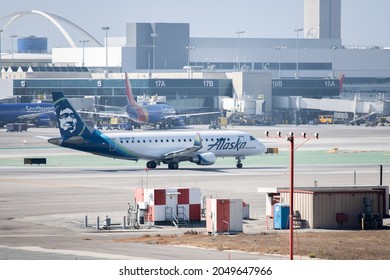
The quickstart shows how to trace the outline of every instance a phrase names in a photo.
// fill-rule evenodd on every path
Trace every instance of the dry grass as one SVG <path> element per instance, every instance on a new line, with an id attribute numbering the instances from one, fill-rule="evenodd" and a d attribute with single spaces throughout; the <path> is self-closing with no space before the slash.
<path id="1" fill-rule="evenodd" d="M 299 256 L 313 258 L 336 260 L 390 260 L 390 230 L 386 229 L 379 230 L 359 231 L 326 231 L 306 232 L 294 231 L 294 254 Z M 289 255 L 289 230 L 277 232 L 274 231 L 265 233 L 255 234 L 220 235 L 214 236 L 193 231 L 188 232 L 182 235 L 146 235 L 139 237 L 120 239 L 114 241 L 118 242 L 138 242 L 150 244 L 190 246 L 220 250 L 233 250 L 258 253 L 261 254 L 272 254 Z"/>

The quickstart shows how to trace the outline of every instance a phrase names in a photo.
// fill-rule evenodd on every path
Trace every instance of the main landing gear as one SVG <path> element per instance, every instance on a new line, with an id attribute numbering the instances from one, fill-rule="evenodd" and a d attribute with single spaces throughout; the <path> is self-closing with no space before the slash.
<path id="1" fill-rule="evenodd" d="M 155 161 L 148 161 L 146 165 L 147 168 L 154 169 L 157 167 L 157 162 Z"/>
<path id="2" fill-rule="evenodd" d="M 148 161 L 146 165 L 147 168 L 154 169 L 157 167 L 158 163 L 155 161 Z M 179 168 L 179 164 L 176 162 L 169 162 L 168 164 L 168 168 L 171 169 L 177 169 Z"/>
<path id="3" fill-rule="evenodd" d="M 171 169 L 178 169 L 179 165 L 177 162 L 169 162 L 168 164 L 168 168 Z"/>

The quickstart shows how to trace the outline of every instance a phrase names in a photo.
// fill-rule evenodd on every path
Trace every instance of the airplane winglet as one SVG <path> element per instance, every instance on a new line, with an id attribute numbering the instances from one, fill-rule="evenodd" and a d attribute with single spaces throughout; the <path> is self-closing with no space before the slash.
<path id="1" fill-rule="evenodd" d="M 199 133 L 196 133 L 194 144 L 194 146 L 201 148 L 202 148 L 202 141 L 201 137 Z"/>

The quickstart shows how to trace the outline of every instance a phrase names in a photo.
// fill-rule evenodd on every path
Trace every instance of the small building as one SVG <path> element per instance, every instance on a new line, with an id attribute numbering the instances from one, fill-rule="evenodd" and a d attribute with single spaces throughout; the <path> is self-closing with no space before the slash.
<path id="1" fill-rule="evenodd" d="M 298 187 L 294 188 L 294 219 L 299 221 L 299 226 L 308 228 L 319 229 L 362 228 L 365 222 L 363 218 L 368 219 L 368 216 L 378 226 L 382 225 L 384 217 L 389 215 L 389 186 L 335 186 L 333 187 Z M 281 202 L 290 204 L 290 188 L 267 188 L 266 190 L 259 188 L 258 192 L 266 192 L 266 214 L 267 218 L 273 218 L 272 207 L 274 203 Z"/>
<path id="2" fill-rule="evenodd" d="M 226 199 L 208 198 L 206 202 L 206 226 L 207 232 L 214 234 L 217 233 L 238 233 L 243 231 L 243 203 L 242 199 Z"/>
<path id="3" fill-rule="evenodd" d="M 199 188 L 178 188 L 166 189 L 154 188 L 156 189 L 148 188 L 137 188 L 135 191 L 135 201 L 137 206 L 139 219 L 138 221 L 143 220 L 147 222 L 160 223 L 172 223 L 178 226 L 180 224 L 187 224 L 190 222 L 201 220 L 201 192 Z"/>

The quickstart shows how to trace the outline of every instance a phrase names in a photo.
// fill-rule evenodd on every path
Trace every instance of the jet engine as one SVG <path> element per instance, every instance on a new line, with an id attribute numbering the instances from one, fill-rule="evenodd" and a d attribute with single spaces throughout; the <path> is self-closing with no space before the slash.
<path id="1" fill-rule="evenodd" d="M 33 122 L 36 127 L 48 126 L 51 126 L 51 121 L 50 117 L 46 114 L 41 114 L 43 115 L 40 115 L 34 119 L 33 118 L 32 124 Z"/>
<path id="2" fill-rule="evenodd" d="M 204 153 L 193 156 L 191 160 L 190 161 L 195 163 L 199 165 L 211 165 L 215 163 L 216 159 L 216 157 L 214 153 L 210 152 L 205 152 L 207 153 Z"/>

